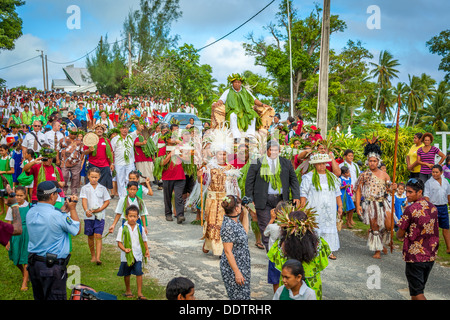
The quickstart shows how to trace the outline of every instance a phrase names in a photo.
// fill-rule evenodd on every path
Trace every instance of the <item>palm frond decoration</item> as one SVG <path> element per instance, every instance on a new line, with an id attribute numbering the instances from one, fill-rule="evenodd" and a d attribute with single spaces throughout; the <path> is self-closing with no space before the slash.
<path id="1" fill-rule="evenodd" d="M 308 207 L 308 203 L 306 203 L 305 206 L 298 206 L 290 205 L 283 208 L 277 214 L 276 220 L 279 226 L 287 231 L 287 235 L 293 235 L 302 238 L 308 231 L 313 232 L 318 228 L 318 223 L 316 219 L 317 215 L 315 209 Z M 303 220 L 291 219 L 290 214 L 295 211 L 302 211 L 306 214 L 307 218 Z"/>

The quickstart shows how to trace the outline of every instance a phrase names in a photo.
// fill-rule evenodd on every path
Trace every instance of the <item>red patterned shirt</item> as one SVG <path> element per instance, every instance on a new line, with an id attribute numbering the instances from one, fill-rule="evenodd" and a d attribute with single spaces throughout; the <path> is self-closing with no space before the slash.
<path id="1" fill-rule="evenodd" d="M 405 262 L 425 262 L 434 261 L 436 258 L 439 242 L 438 212 L 436 207 L 430 202 L 423 198 L 406 207 L 402 216 L 398 223 L 399 228 L 406 231 L 403 246 L 403 258 Z"/>

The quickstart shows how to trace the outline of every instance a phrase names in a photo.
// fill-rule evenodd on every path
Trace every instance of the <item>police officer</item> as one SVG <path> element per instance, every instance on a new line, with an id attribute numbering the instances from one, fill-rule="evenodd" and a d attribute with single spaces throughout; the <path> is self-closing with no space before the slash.
<path id="1" fill-rule="evenodd" d="M 76 211 L 76 204 L 78 200 L 77 196 L 72 196 L 67 200 L 62 211 L 58 210 L 54 206 L 58 198 L 58 193 L 62 191 L 54 185 L 54 181 L 43 181 L 37 187 L 37 194 L 38 202 L 35 206 L 31 207 L 27 214 L 27 225 L 29 236 L 29 242 L 28 249 L 29 253 L 28 264 L 29 275 L 33 290 L 33 295 L 35 300 L 67 300 L 66 288 L 67 276 L 66 268 L 70 258 L 70 253 L 69 234 L 76 236 L 80 231 L 80 223 L 78 215 Z M 69 214 L 63 212 L 66 207 L 69 211 Z"/>

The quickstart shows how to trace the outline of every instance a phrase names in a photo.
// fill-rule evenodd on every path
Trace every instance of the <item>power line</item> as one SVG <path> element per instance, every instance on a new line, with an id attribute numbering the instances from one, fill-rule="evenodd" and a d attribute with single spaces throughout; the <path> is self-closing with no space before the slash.
<path id="1" fill-rule="evenodd" d="M 210 46 L 211 46 L 227 37 L 242 27 L 257 16 L 267 8 L 274 2 L 277 0 L 272 0 L 272 1 L 243 23 L 228 33 L 217 40 L 197 50 L 197 52 L 198 52 Z M 86 54 L 79 58 L 71 61 L 65 62 L 57 62 L 50 59 L 47 59 L 47 61 L 56 64 L 70 64 L 78 61 L 86 57 L 97 49 L 99 45 L 97 45 L 97 46 Z M 0 70 L 3 70 L 11 67 L 16 66 L 34 59 L 38 57 L 40 57 L 40 55 L 34 57 L 24 61 L 15 64 L 0 68 Z M 128 38 L 124 38 L 120 40 L 116 40 L 115 42 L 109 43 L 107 44 L 110 45 L 116 43 L 121 42 L 127 39 Z"/>
<path id="2" fill-rule="evenodd" d="M 56 62 L 49 59 L 46 59 L 50 62 L 56 64 L 68 64 L 73 63 L 80 60 L 84 58 L 96 50 L 99 46 L 98 44 L 96 47 L 83 56 L 75 60 L 67 62 Z M 125 38 L 124 38 L 120 40 L 116 40 L 115 42 L 109 43 L 104 44 L 106 45 L 110 45 L 121 42 L 127 39 Z"/>
<path id="3" fill-rule="evenodd" d="M 239 29 L 250 21 L 262 12 L 274 2 L 276 1 L 274 0 L 272 0 L 272 1 L 250 18 L 239 26 L 230 32 L 223 36 L 217 40 L 197 50 L 197 52 L 202 50 L 222 40 Z"/>
<path id="4" fill-rule="evenodd" d="M 39 56 L 36 56 L 32 58 L 25 60 L 21 62 L 17 63 L 4 67 L 0 68 L 0 70 L 2 70 L 15 66 L 19 65 L 32 60 L 36 58 L 41 57 L 41 55 L 37 55 Z"/>

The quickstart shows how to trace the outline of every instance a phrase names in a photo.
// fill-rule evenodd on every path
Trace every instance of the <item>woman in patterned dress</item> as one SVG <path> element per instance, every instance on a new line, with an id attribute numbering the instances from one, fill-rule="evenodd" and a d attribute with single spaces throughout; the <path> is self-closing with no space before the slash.
<path id="1" fill-rule="evenodd" d="M 250 300 L 250 283 L 251 273 L 250 254 L 248 244 L 248 214 L 243 210 L 240 198 L 233 195 L 227 195 L 221 203 L 221 206 L 225 212 L 220 232 L 224 249 L 220 261 L 220 268 L 222 277 L 228 296 L 230 300 Z"/>

